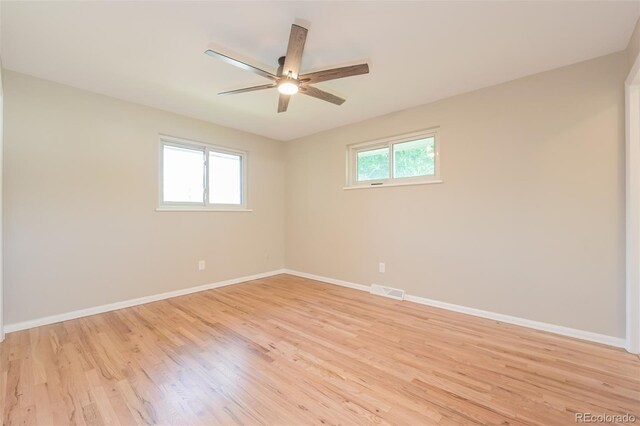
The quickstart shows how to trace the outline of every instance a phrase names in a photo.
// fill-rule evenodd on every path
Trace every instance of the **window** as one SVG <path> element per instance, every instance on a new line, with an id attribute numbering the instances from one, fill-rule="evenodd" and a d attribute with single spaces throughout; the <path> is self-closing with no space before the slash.
<path id="1" fill-rule="evenodd" d="M 165 136 L 161 136 L 160 168 L 161 173 L 160 190 L 160 209 L 232 210 L 246 210 L 246 152 L 227 149 Z"/>
<path id="2" fill-rule="evenodd" d="M 348 177 L 347 188 L 354 188 L 440 182 L 439 149 L 437 130 L 431 130 L 350 146 L 348 150 Z"/>

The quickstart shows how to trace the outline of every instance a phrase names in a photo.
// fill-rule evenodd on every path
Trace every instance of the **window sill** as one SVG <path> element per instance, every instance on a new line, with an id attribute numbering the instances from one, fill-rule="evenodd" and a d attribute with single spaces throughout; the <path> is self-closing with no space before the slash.
<path id="1" fill-rule="evenodd" d="M 160 207 L 155 209 L 155 211 L 160 212 L 252 212 L 254 209 L 236 208 L 230 208 L 226 209 L 222 208 L 190 207 Z"/>
<path id="2" fill-rule="evenodd" d="M 443 183 L 443 180 L 432 180 L 428 181 L 413 182 L 391 183 L 385 183 L 378 185 L 356 185 L 343 187 L 343 190 L 368 189 L 386 187 L 404 186 L 419 185 L 434 184 L 438 184 Z"/>

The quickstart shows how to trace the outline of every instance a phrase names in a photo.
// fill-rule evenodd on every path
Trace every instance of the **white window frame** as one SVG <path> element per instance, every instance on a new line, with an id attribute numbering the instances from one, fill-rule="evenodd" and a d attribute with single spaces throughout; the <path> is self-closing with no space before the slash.
<path id="1" fill-rule="evenodd" d="M 215 145 L 203 142 L 196 141 L 165 135 L 160 135 L 159 142 L 159 157 L 158 206 L 157 211 L 253 211 L 248 208 L 247 189 L 248 152 L 244 151 Z M 164 201 L 164 165 L 163 163 L 165 146 L 170 146 L 200 151 L 202 151 L 203 155 L 204 180 L 203 185 L 203 202 L 174 202 Z M 241 157 L 241 204 L 215 204 L 209 203 L 209 152 L 236 155 Z"/>
<path id="2" fill-rule="evenodd" d="M 347 181 L 344 189 L 352 189 L 373 188 L 394 186 L 442 183 L 441 176 L 440 145 L 439 128 L 433 128 L 424 130 L 366 142 L 351 145 L 347 147 Z M 393 153 L 393 145 L 425 138 L 434 137 L 434 151 L 435 156 L 434 160 L 435 174 L 426 176 L 402 177 L 397 178 L 393 177 L 394 164 Z M 360 152 L 385 147 L 389 149 L 389 178 L 376 180 L 360 181 L 357 180 L 357 154 Z"/>

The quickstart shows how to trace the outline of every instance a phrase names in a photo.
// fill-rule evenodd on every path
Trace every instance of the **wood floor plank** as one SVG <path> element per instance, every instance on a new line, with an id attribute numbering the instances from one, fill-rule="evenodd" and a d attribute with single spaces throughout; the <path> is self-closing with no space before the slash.
<path id="1" fill-rule="evenodd" d="M 257 425 L 347 424 L 410 425 L 508 424 L 513 425 L 562 425 L 575 422 L 575 412 L 640 415 L 640 359 L 623 350 L 416 304 L 397 301 L 289 275 L 277 276 L 13 333 L 0 346 L 0 409 L 4 425 Z"/>

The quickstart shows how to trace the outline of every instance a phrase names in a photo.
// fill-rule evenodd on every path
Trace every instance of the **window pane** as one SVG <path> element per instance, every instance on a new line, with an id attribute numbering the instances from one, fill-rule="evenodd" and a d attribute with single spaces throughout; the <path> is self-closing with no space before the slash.
<path id="1" fill-rule="evenodd" d="M 370 150 L 357 152 L 357 181 L 363 181 L 381 179 L 385 179 L 389 178 L 389 149 L 386 147 Z"/>
<path id="2" fill-rule="evenodd" d="M 393 144 L 394 166 L 394 177 L 398 178 L 407 177 L 435 175 L 435 141 L 434 137 L 427 137 L 427 138 L 406 142 Z"/>
<path id="3" fill-rule="evenodd" d="M 163 150 L 163 197 L 165 202 L 185 202 L 204 203 L 204 152 L 199 150 L 164 145 Z"/>
<path id="4" fill-rule="evenodd" d="M 209 204 L 233 204 L 238 205 L 242 204 L 242 157 L 238 155 L 215 152 L 209 152 Z"/>

